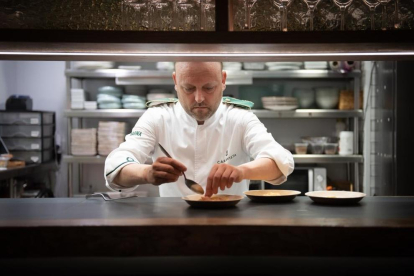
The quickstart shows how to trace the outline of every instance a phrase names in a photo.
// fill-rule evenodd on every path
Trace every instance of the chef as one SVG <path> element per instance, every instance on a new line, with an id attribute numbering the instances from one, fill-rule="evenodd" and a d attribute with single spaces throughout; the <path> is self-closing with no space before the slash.
<path id="1" fill-rule="evenodd" d="M 106 185 L 112 190 L 126 192 L 134 190 L 138 185 L 158 185 L 161 197 L 179 197 L 194 194 L 185 184 L 182 174 L 200 184 L 208 197 L 218 193 L 241 195 L 248 190 L 249 180 L 264 180 L 269 183 L 277 185 L 285 182 L 289 174 L 293 171 L 294 165 L 292 154 L 275 141 L 265 127 L 250 110 L 253 103 L 223 96 L 223 92 L 226 87 L 226 74 L 220 62 L 177 62 L 172 76 L 179 99 L 165 99 L 149 103 L 151 107 L 140 117 L 130 134 L 126 135 L 125 141 L 107 157 L 105 164 Z M 158 144 L 163 146 L 172 158 L 165 157 Z"/>

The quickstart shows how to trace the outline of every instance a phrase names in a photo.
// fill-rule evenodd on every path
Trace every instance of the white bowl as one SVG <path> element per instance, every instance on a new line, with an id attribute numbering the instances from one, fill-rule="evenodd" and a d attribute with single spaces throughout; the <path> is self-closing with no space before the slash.
<path id="1" fill-rule="evenodd" d="M 298 88 L 294 89 L 294 95 L 298 98 L 299 106 L 302 108 L 309 108 L 314 104 L 315 100 L 315 91 L 311 89 L 301 88 Z"/>
<path id="2" fill-rule="evenodd" d="M 319 88 L 315 88 L 316 96 L 316 102 L 319 107 L 323 109 L 333 109 L 337 107 L 339 100 L 339 89 L 334 87 L 321 87 Z"/>

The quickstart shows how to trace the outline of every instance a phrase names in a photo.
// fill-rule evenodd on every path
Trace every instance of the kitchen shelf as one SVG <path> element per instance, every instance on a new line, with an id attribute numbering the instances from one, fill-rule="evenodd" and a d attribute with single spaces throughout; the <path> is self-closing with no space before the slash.
<path id="1" fill-rule="evenodd" d="M 86 110 L 71 110 L 69 109 L 64 111 L 64 115 L 65 117 L 82 118 L 137 118 L 143 115 L 146 110 L 147 109 L 108 109 Z"/>
<path id="2" fill-rule="evenodd" d="M 352 155 L 348 156 L 334 155 L 323 155 L 311 154 L 299 155 L 295 154 L 293 155 L 295 163 L 299 164 L 316 163 L 359 163 L 363 163 L 363 155 Z M 66 163 L 92 164 L 102 164 L 105 162 L 106 156 L 82 156 L 64 155 L 62 160 Z"/>
<path id="3" fill-rule="evenodd" d="M 173 71 L 163 70 L 138 70 L 116 69 L 102 69 L 92 70 L 70 69 L 65 69 L 65 76 L 72 78 L 116 78 L 116 85 L 174 85 L 172 77 Z M 226 85 L 247 85 L 252 84 L 252 71 L 241 70 L 237 71 L 233 71 L 228 76 L 226 80 Z"/>
<path id="4" fill-rule="evenodd" d="M 172 71 L 152 70 L 136 70 L 114 69 L 81 70 L 79 69 L 68 69 L 64 71 L 67 77 L 80 78 L 114 78 L 118 76 L 131 78 L 134 77 L 146 79 L 146 84 L 153 84 L 153 82 L 162 80 L 169 82 L 166 84 L 173 84 L 173 81 L 171 77 Z M 260 71 L 240 70 L 242 71 L 232 71 L 232 74 L 229 74 L 228 82 L 234 78 L 236 72 L 242 75 L 251 76 L 254 78 L 279 78 L 283 79 L 290 78 L 307 78 L 349 79 L 361 76 L 361 70 L 356 70 L 346 73 L 337 72 L 330 70 L 286 70 L 270 71 L 266 70 Z"/>
<path id="5" fill-rule="evenodd" d="M 286 111 L 256 110 L 252 110 L 253 113 L 257 115 L 258 118 L 346 118 L 363 117 L 363 113 L 362 110 L 341 110 L 307 109 L 296 109 L 298 110 Z M 63 114 L 67 117 L 78 118 L 138 118 L 143 115 L 146 109 L 141 109 L 137 110 L 133 109 L 112 109 L 102 110 L 98 109 L 96 110 L 65 110 Z"/>
<path id="6" fill-rule="evenodd" d="M 361 76 L 361 70 L 355 70 L 351 72 L 345 73 L 337 72 L 330 70 L 318 70 L 304 69 L 302 70 L 285 70 L 271 71 L 267 70 L 259 71 L 251 71 L 253 78 L 269 78 L 276 79 L 280 78 L 284 79 L 289 78 L 305 78 L 310 79 L 314 78 L 333 79 L 350 79 Z"/>

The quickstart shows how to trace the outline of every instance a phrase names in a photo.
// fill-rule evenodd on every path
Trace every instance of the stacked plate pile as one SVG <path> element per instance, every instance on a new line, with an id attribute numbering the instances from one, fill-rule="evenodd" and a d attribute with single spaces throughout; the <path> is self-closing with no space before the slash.
<path id="1" fill-rule="evenodd" d="M 99 155 L 103 155 L 105 156 L 109 154 L 113 150 L 117 148 L 124 141 L 126 125 L 124 122 L 108 122 L 100 121 L 98 128 L 98 151 Z"/>
<path id="2" fill-rule="evenodd" d="M 262 101 L 264 109 L 275 110 L 293 110 L 298 108 L 298 102 L 297 98 L 291 97 L 279 97 L 273 96 L 271 97 L 262 97 Z"/>
<path id="3" fill-rule="evenodd" d="M 71 89 L 71 109 L 84 109 L 85 95 L 85 91 L 82 89 Z"/>
<path id="4" fill-rule="evenodd" d="M 97 102 L 99 106 L 99 109 L 118 109 L 122 108 L 121 99 L 123 92 L 121 88 L 112 86 L 106 86 L 98 88 Z"/>
<path id="5" fill-rule="evenodd" d="M 304 68 L 307 69 L 327 69 L 328 67 L 328 62 L 326 61 L 314 61 L 310 62 L 304 62 Z"/>
<path id="6" fill-rule="evenodd" d="M 150 101 L 158 99 L 169 98 L 175 98 L 175 96 L 173 93 L 169 93 L 169 91 L 165 89 L 151 89 L 147 95 L 147 100 Z"/>
<path id="7" fill-rule="evenodd" d="M 236 71 L 238 71 L 242 70 L 242 63 L 240 62 L 223 62 L 223 70 Z"/>
<path id="8" fill-rule="evenodd" d="M 146 98 L 141 96 L 133 95 L 123 95 L 122 98 L 122 104 L 124 109 L 143 109 L 147 106 L 145 106 L 146 102 Z"/>
<path id="9" fill-rule="evenodd" d="M 97 132 L 96 128 L 93 128 L 89 129 L 72 129 L 71 132 L 71 149 L 72 155 L 79 156 L 92 156 L 97 154 L 96 145 L 97 147 L 97 141 L 96 136 Z"/>
<path id="10" fill-rule="evenodd" d="M 265 68 L 265 62 L 243 62 L 243 69 L 246 70 L 264 70 Z"/>
<path id="11" fill-rule="evenodd" d="M 172 62 L 157 62 L 156 64 L 156 68 L 159 70 L 172 71 L 174 70 L 174 63 Z"/>
<path id="12" fill-rule="evenodd" d="M 275 70 L 298 70 L 302 68 L 303 66 L 303 62 L 266 62 L 266 66 L 269 68 L 267 69 L 272 71 Z"/>
<path id="13" fill-rule="evenodd" d="M 95 101 L 85 101 L 84 104 L 84 108 L 87 110 L 96 110 L 97 108 L 97 102 Z"/>
<path id="14" fill-rule="evenodd" d="M 102 69 L 107 69 L 114 68 L 115 62 L 97 61 L 76 61 L 72 62 L 72 68 L 77 69 L 91 70 Z"/>

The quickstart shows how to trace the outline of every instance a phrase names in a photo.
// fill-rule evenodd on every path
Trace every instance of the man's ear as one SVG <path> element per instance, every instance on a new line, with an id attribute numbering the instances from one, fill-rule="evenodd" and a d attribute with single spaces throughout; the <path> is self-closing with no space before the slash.
<path id="1" fill-rule="evenodd" d="M 222 73 L 222 90 L 224 91 L 226 88 L 226 81 L 227 75 L 226 71 L 223 70 Z"/>
<path id="2" fill-rule="evenodd" d="M 177 88 L 176 74 L 175 70 L 172 74 L 172 76 L 174 83 L 174 87 L 176 91 L 178 91 Z"/>

